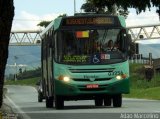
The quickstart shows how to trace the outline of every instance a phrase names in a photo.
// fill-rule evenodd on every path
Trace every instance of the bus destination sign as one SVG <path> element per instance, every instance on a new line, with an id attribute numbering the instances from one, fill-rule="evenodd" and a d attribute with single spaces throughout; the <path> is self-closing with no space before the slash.
<path id="1" fill-rule="evenodd" d="M 88 17 L 89 18 L 86 17 L 84 18 L 70 18 L 66 19 L 66 25 L 101 25 L 105 24 L 108 25 L 106 24 L 110 25 L 114 24 L 114 19 L 111 17 L 95 17 L 97 18 L 93 17 L 94 18 Z"/>

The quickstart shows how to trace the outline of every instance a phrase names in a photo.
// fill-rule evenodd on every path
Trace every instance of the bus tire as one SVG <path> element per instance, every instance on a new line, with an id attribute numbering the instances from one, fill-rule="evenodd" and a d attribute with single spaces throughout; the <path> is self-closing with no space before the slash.
<path id="1" fill-rule="evenodd" d="M 105 95 L 104 100 L 104 105 L 107 106 L 111 106 L 112 102 L 112 100 L 111 95 Z"/>
<path id="2" fill-rule="evenodd" d="M 103 104 L 103 98 L 101 97 L 95 97 L 95 106 L 102 106 Z"/>
<path id="3" fill-rule="evenodd" d="M 46 108 L 53 108 L 53 97 L 46 97 Z"/>
<path id="4" fill-rule="evenodd" d="M 43 100 L 43 94 L 40 92 L 38 92 L 38 102 L 42 102 Z"/>
<path id="5" fill-rule="evenodd" d="M 117 95 L 113 95 L 113 107 L 121 107 L 122 105 L 122 94 L 115 94 Z"/>
<path id="6" fill-rule="evenodd" d="M 56 94 L 55 99 L 55 108 L 58 109 L 63 109 L 64 107 L 64 101 L 62 97 L 61 96 L 57 96 Z"/>

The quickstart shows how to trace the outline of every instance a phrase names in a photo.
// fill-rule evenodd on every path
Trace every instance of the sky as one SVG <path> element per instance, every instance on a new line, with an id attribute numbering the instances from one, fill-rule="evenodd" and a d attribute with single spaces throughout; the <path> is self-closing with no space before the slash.
<path id="1" fill-rule="evenodd" d="M 40 29 L 37 26 L 38 23 L 44 20 L 52 20 L 61 14 L 67 13 L 65 14 L 70 15 L 74 15 L 74 0 L 14 0 L 15 12 L 15 14 L 13 23 L 12 30 L 17 30 L 36 29 Z M 81 6 L 85 1 L 86 0 L 76 0 L 76 12 L 80 12 L 80 8 Z"/>
<path id="2" fill-rule="evenodd" d="M 42 29 L 41 27 L 37 26 L 37 24 L 44 20 L 49 21 L 54 19 L 61 14 L 65 14 L 65 13 L 70 16 L 70 15 L 74 15 L 74 0 L 14 0 L 15 11 L 14 22 L 13 20 L 12 30 L 33 30 Z M 158 15 L 156 12 L 156 8 L 152 8 L 151 11 L 147 10 L 146 12 L 142 12 L 141 14 L 137 15 L 135 9 L 129 9 L 130 12 L 126 21 L 127 26 L 147 25 L 152 24 L 156 24 L 160 23 Z M 76 2 L 76 12 L 81 12 L 80 8 L 83 3 L 85 3 L 85 0 L 75 0 Z M 155 39 L 154 42 L 156 42 Z"/>

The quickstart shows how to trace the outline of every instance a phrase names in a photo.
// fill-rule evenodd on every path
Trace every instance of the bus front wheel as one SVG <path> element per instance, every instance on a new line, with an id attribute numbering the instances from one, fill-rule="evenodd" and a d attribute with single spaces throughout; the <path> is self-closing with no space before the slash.
<path id="1" fill-rule="evenodd" d="M 55 95 L 55 108 L 58 109 L 63 109 L 64 107 L 64 101 L 62 97 L 57 95 Z"/>
<path id="2" fill-rule="evenodd" d="M 101 97 L 95 97 L 95 106 L 102 106 L 103 104 L 103 98 Z"/>
<path id="3" fill-rule="evenodd" d="M 112 98 L 111 95 L 105 95 L 104 100 L 104 105 L 107 106 L 111 106 L 112 102 Z"/>
<path id="4" fill-rule="evenodd" d="M 42 102 L 43 100 L 43 94 L 40 92 L 38 92 L 38 102 Z"/>
<path id="5" fill-rule="evenodd" d="M 46 97 L 46 107 L 48 108 L 52 108 L 53 106 L 53 97 Z"/>
<path id="6" fill-rule="evenodd" d="M 122 94 L 115 94 L 117 95 L 113 95 L 113 107 L 121 107 L 122 105 Z"/>

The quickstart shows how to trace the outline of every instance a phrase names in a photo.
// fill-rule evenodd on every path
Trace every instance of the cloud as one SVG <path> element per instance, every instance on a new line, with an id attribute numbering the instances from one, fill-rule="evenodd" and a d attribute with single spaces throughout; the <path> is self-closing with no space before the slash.
<path id="1" fill-rule="evenodd" d="M 136 10 L 130 9 L 130 12 L 127 19 L 126 18 L 126 22 L 127 26 L 131 26 L 146 25 L 156 24 L 160 23 L 158 14 L 156 12 L 155 8 L 151 8 L 153 9 L 150 11 L 143 12 L 137 15 L 135 11 Z"/>
<path id="2" fill-rule="evenodd" d="M 30 13 L 26 11 L 21 11 L 20 15 L 15 17 L 13 23 L 12 30 L 35 30 L 40 29 L 40 27 L 36 25 L 42 21 L 50 21 L 54 19 L 61 14 L 49 13 L 51 14 L 46 14 L 41 16 L 31 13 Z M 160 23 L 158 15 L 155 11 L 155 9 L 151 9 L 153 10 L 151 11 L 142 12 L 141 14 L 137 15 L 134 9 L 130 9 L 130 12 L 127 19 L 126 18 L 126 22 L 127 26 L 131 26 L 144 25 L 156 24 Z"/>
<path id="3" fill-rule="evenodd" d="M 42 28 L 36 25 L 42 21 L 49 21 L 53 20 L 58 16 L 60 15 L 58 14 L 53 13 L 40 16 L 39 16 L 35 14 L 30 13 L 26 11 L 23 11 L 21 12 L 19 17 L 14 18 L 12 28 L 12 30 L 38 30 Z"/>

